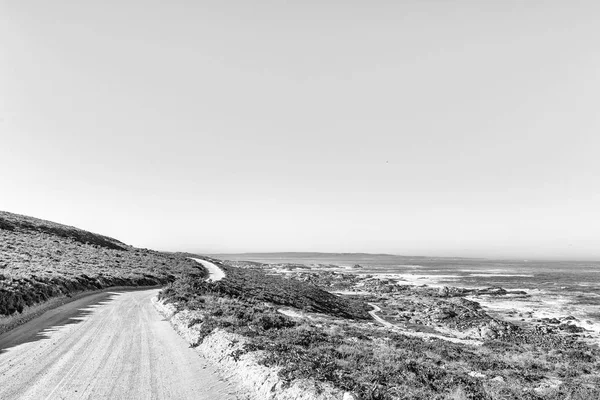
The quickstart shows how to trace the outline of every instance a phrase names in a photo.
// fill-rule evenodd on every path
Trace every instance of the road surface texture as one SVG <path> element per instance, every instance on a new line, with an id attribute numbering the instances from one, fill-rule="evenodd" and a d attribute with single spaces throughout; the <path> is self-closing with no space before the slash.
<path id="1" fill-rule="evenodd" d="M 149 300 L 158 293 L 158 289 L 129 291 L 112 291 L 94 294 L 53 309 L 39 317 L 0 336 L 0 399 L 180 399 L 236 399 L 233 386 L 219 379 L 213 367 L 203 359 L 180 338 L 167 321 L 162 319 Z"/>

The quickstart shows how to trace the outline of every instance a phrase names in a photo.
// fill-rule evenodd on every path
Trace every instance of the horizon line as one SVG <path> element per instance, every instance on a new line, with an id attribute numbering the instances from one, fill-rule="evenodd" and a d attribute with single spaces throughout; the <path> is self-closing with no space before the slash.
<path id="1" fill-rule="evenodd" d="M 520 256 L 511 257 L 493 256 L 448 256 L 438 255 L 434 256 L 424 255 L 413 255 L 386 253 L 354 252 L 340 252 L 308 251 L 242 251 L 240 252 L 188 251 L 186 252 L 197 254 L 202 254 L 210 256 L 225 255 L 275 255 L 279 254 L 300 255 L 306 255 L 310 254 L 315 255 L 358 255 L 381 256 L 395 257 L 414 258 L 443 259 L 454 259 L 502 261 L 537 262 L 590 262 L 599 263 L 600 259 L 588 258 L 569 258 L 561 257 L 547 258 Z"/>

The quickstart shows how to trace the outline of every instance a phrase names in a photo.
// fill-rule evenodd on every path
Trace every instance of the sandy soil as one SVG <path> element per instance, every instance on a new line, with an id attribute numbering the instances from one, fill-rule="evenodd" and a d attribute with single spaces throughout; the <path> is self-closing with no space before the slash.
<path id="1" fill-rule="evenodd" d="M 41 316 L 0 336 L 0 399 L 86 399 L 90 398 L 131 399 L 235 399 L 232 386 L 220 379 L 211 365 L 201 358 L 188 345 L 159 315 L 149 300 L 158 293 L 158 289 L 149 290 L 104 292 L 88 296 L 46 312 Z"/>

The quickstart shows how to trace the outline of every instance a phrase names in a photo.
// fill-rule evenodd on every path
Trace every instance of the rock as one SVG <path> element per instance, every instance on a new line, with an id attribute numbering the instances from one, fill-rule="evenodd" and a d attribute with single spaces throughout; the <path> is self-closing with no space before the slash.
<path id="1" fill-rule="evenodd" d="M 549 324 L 556 324 L 554 325 L 560 324 L 560 320 L 559 320 L 556 318 L 543 318 L 539 321 L 541 322 L 545 322 Z"/>
<path id="2" fill-rule="evenodd" d="M 476 378 L 484 378 L 487 376 L 479 372 L 473 371 L 472 371 L 467 374 L 470 376 Z"/>
<path id="3" fill-rule="evenodd" d="M 500 287 L 488 287 L 490 288 L 480 289 L 475 292 L 479 295 L 505 295 L 508 293 L 504 288 Z"/>
<path id="4" fill-rule="evenodd" d="M 534 328 L 535 333 L 538 334 L 547 334 L 555 332 L 553 331 L 555 330 L 551 327 L 544 325 L 536 325 Z"/>
<path id="5" fill-rule="evenodd" d="M 471 292 L 471 291 L 466 289 L 454 287 L 442 286 L 444 287 L 439 288 L 438 292 L 438 296 L 443 297 L 453 297 L 462 296 Z"/>
<path id="6" fill-rule="evenodd" d="M 349 392 L 345 392 L 343 396 L 342 400 L 360 400 L 359 397 L 354 394 Z"/>
<path id="7" fill-rule="evenodd" d="M 495 339 L 499 337 L 504 337 L 513 334 L 518 333 L 519 329 L 516 325 L 504 321 L 492 320 L 484 324 L 479 327 L 479 334 L 482 339 Z"/>
<path id="8" fill-rule="evenodd" d="M 501 376 L 497 376 L 493 378 L 490 380 L 496 382 L 500 383 L 503 383 L 505 381 L 503 377 Z"/>
<path id="9" fill-rule="evenodd" d="M 459 298 L 455 300 L 461 307 L 464 307 L 470 309 L 468 310 L 476 311 L 481 309 L 481 305 L 478 302 L 470 300 L 463 298 Z"/>
<path id="10" fill-rule="evenodd" d="M 486 339 L 494 339 L 498 337 L 498 333 L 493 329 L 486 325 L 482 327 L 479 330 L 481 338 Z"/>
<path id="11" fill-rule="evenodd" d="M 433 312 L 429 315 L 428 316 L 434 321 L 440 321 L 452 318 L 456 316 L 457 314 L 453 310 L 447 309 L 440 309 Z"/>
<path id="12" fill-rule="evenodd" d="M 544 395 L 550 393 L 555 390 L 559 388 L 562 383 L 563 382 L 556 378 L 548 378 L 544 380 L 538 385 L 538 386 L 534 388 L 534 392 L 539 395 Z"/>
<path id="13" fill-rule="evenodd" d="M 506 293 L 508 293 L 512 295 L 528 296 L 529 298 L 529 294 L 527 292 L 523 291 L 510 291 Z"/>
<path id="14" fill-rule="evenodd" d="M 562 323 L 558 327 L 560 330 L 565 331 L 569 333 L 580 333 L 585 332 L 585 329 L 573 324 Z"/>
<path id="15" fill-rule="evenodd" d="M 561 320 L 566 321 L 579 321 L 578 319 L 572 316 L 569 316 L 561 318 Z"/>

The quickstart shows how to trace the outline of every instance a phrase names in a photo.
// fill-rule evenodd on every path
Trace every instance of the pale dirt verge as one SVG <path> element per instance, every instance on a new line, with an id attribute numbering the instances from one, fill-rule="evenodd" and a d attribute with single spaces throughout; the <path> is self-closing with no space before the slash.
<path id="1" fill-rule="evenodd" d="M 355 398 L 351 393 L 342 391 L 329 384 L 306 379 L 298 380 L 286 386 L 278 376 L 279 368 L 271 368 L 261 365 L 257 362 L 263 354 L 261 351 L 243 352 L 244 344 L 248 341 L 245 337 L 218 329 L 206 337 L 199 346 L 201 323 L 191 324 L 201 319 L 201 312 L 185 310 L 177 313 L 174 304 L 166 304 L 153 297 L 152 302 L 161 315 L 170 322 L 175 331 L 193 346 L 199 345 L 195 348 L 201 355 L 215 363 L 219 371 L 229 380 L 238 384 L 243 387 L 248 395 L 257 400 L 350 400 Z"/>

